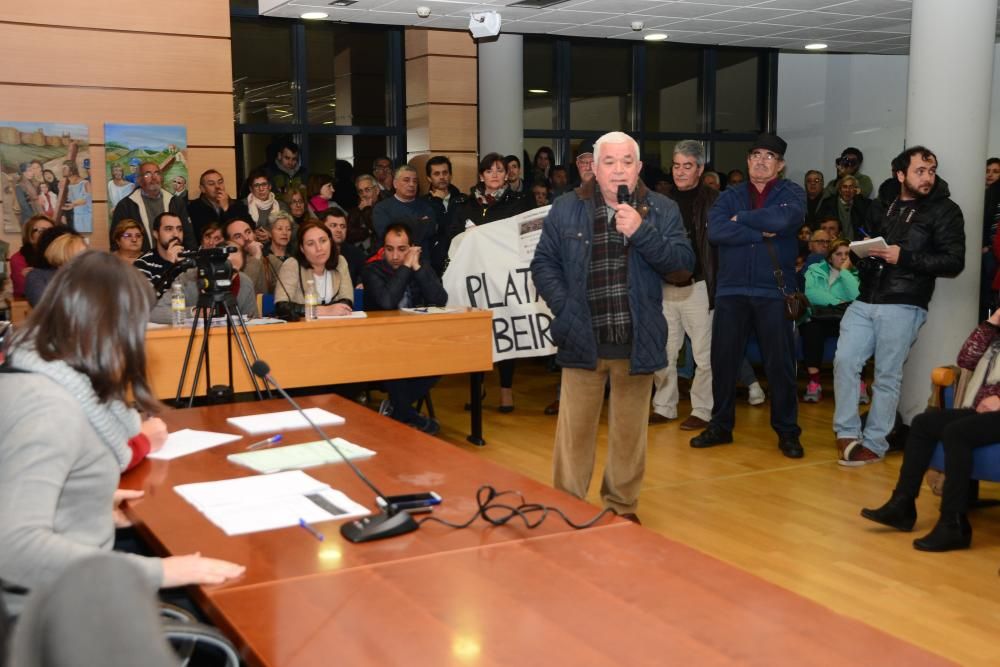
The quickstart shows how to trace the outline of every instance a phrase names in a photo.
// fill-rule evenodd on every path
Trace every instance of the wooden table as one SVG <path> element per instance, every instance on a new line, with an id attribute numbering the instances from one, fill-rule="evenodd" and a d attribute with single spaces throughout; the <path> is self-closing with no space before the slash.
<path id="1" fill-rule="evenodd" d="M 337 521 L 316 525 L 326 538 L 322 543 L 298 527 L 227 538 L 172 490 L 174 484 L 244 476 L 251 471 L 226 462 L 224 455 L 244 449 L 247 439 L 169 462 L 147 461 L 123 479 L 123 487 L 147 489 L 146 498 L 126 509 L 141 531 L 165 554 L 201 552 L 248 565 L 245 577 L 225 585 L 199 588 L 194 594 L 209 615 L 240 647 L 248 664 L 265 666 L 536 664 L 540 665 L 787 664 L 947 664 L 939 658 L 696 551 L 617 518 L 606 517 L 590 530 L 574 531 L 553 516 L 534 532 L 516 524 L 496 528 L 479 521 L 463 531 L 429 523 L 413 534 L 358 546 L 341 539 Z M 557 505 L 578 522 L 597 512 L 594 507 L 334 396 L 302 400 L 345 416 L 348 423 L 328 431 L 380 452 L 358 465 L 387 494 L 435 490 L 445 499 L 434 515 L 454 521 L 469 517 L 475 509 L 473 494 L 480 483 L 521 490 L 529 501 Z M 172 429 L 187 427 L 230 431 L 224 417 L 256 410 L 285 409 L 280 401 L 167 412 L 165 416 Z M 372 508 L 371 492 L 340 463 L 307 471 Z M 286 433 L 286 442 L 310 441 L 317 437 L 306 430 Z"/>
<path id="2" fill-rule="evenodd" d="M 492 316 L 490 311 L 470 309 L 464 312 L 428 315 L 405 314 L 398 311 L 374 312 L 364 318 L 276 324 L 248 327 L 257 357 L 269 363 L 274 377 L 287 389 L 470 372 L 470 402 L 472 406 L 470 443 L 482 445 L 481 392 L 482 373 L 492 368 Z M 177 397 L 182 365 L 190 335 L 190 328 L 151 329 L 147 335 L 147 363 L 151 387 L 158 398 L 168 400 Z M 224 384 L 229 380 L 226 328 L 211 328 L 209 339 L 212 384 Z M 237 392 L 253 392 L 252 378 L 234 345 L 233 350 L 233 389 Z M 199 331 L 181 396 L 186 398 L 190 395 L 201 336 Z M 205 374 L 203 370 L 196 395 L 205 395 Z"/>

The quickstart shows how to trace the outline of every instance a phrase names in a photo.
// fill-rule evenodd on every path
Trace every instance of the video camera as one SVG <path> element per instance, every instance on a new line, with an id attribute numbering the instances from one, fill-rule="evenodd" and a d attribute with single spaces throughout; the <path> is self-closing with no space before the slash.
<path id="1" fill-rule="evenodd" d="M 180 254 L 183 268 L 196 268 L 198 275 L 197 285 L 201 294 L 219 294 L 228 292 L 232 284 L 233 267 L 226 257 L 237 250 L 232 245 L 212 248 L 207 248 L 191 251 L 186 251 Z"/>

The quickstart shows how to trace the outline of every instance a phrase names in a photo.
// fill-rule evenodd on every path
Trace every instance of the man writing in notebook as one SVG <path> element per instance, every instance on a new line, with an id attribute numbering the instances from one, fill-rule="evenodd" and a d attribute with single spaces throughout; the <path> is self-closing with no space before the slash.
<path id="1" fill-rule="evenodd" d="M 883 183 L 869 210 L 861 236 L 883 237 L 888 247 L 871 250 L 869 256 L 859 261 L 860 294 L 843 315 L 834 366 L 835 400 L 834 428 L 841 466 L 859 466 L 883 460 L 889 446 L 887 439 L 895 420 L 904 362 L 927 316 L 927 309 L 938 276 L 955 276 L 964 269 L 965 240 L 963 216 L 958 206 L 951 200 L 947 183 L 936 175 L 938 164 L 935 154 L 923 146 L 913 146 L 892 160 L 893 177 Z M 861 370 L 873 353 L 875 358 L 875 379 L 871 406 L 863 432 L 858 409 Z"/>

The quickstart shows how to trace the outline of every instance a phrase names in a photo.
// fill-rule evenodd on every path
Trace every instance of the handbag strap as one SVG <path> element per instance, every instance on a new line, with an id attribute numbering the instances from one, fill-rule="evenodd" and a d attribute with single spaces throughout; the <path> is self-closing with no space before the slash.
<path id="1" fill-rule="evenodd" d="M 770 238 L 765 237 L 764 240 L 770 258 L 774 269 L 773 274 L 779 290 L 782 294 L 787 296 L 786 288 L 783 271 L 780 266 L 776 252 Z"/>

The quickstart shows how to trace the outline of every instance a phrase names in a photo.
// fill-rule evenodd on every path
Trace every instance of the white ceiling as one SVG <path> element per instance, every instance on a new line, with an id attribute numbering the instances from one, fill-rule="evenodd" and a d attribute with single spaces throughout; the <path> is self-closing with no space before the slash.
<path id="1" fill-rule="evenodd" d="M 323 11 L 329 15 L 327 20 L 354 23 L 405 25 L 444 29 L 467 29 L 470 12 L 493 9 L 501 13 L 503 33 L 540 34 L 637 40 L 652 32 L 665 32 L 671 42 L 799 50 L 807 43 L 817 41 L 827 43 L 830 51 L 859 53 L 904 54 L 908 53 L 911 0 L 616 0 L 567 0 L 546 9 L 533 9 L 507 6 L 518 0 L 484 0 L 477 2 L 462 0 L 359 0 L 348 7 L 331 6 L 331 0 L 259 0 L 261 15 L 295 18 L 308 11 Z M 427 19 L 418 18 L 415 11 L 418 6 L 430 7 L 431 13 Z M 640 32 L 633 31 L 629 25 L 635 21 L 642 21 L 645 28 Z"/>

